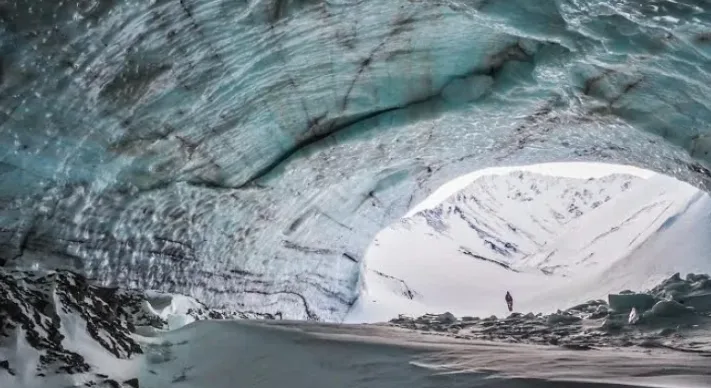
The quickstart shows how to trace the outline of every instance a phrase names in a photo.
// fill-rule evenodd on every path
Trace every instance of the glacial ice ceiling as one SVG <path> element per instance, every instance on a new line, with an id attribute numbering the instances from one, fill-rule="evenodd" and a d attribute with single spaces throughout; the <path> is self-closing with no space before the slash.
<path id="1" fill-rule="evenodd" d="M 711 4 L 703 0 L 658 1 L 616 0 L 386 0 L 152 0 L 0 0 L 0 262 L 9 267 L 73 267 L 101 282 L 192 294 L 211 305 L 281 314 L 285 317 L 336 320 L 343 316 L 357 296 L 362 254 L 375 233 L 450 178 L 483 167 L 576 160 L 630 164 L 662 172 L 705 188 L 711 187 L 708 165 L 711 82 Z"/>

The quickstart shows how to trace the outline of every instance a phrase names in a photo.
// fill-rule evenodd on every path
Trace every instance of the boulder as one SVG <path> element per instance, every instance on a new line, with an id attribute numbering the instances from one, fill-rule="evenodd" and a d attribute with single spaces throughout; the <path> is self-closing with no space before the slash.
<path id="1" fill-rule="evenodd" d="M 442 324 L 450 324 L 456 322 L 456 318 L 453 314 L 449 312 L 445 312 L 445 313 L 439 315 L 435 317 L 434 321 L 439 323 Z"/>
<path id="2" fill-rule="evenodd" d="M 651 310 L 644 315 L 649 315 L 659 317 L 675 317 L 693 314 L 695 312 L 693 308 L 690 308 L 684 305 L 672 300 L 667 300 L 663 301 L 660 301 L 653 306 Z"/>

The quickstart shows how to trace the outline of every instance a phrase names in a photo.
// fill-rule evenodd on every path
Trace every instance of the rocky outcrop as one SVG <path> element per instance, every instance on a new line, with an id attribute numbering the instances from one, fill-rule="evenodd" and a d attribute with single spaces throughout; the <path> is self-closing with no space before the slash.
<path id="1" fill-rule="evenodd" d="M 132 360 L 143 353 L 141 345 L 134 334 L 139 332 L 144 334 L 168 329 L 172 316 L 183 316 L 182 322 L 187 323 L 195 320 L 216 319 L 275 318 L 271 316 L 208 309 L 199 302 L 185 297 L 186 307 L 174 306 L 170 314 L 162 312 L 175 296 L 138 290 L 102 287 L 93 284 L 82 275 L 69 271 L 34 272 L 20 271 L 11 271 L 0 268 L 0 372 L 15 376 L 28 365 L 36 365 L 32 378 L 61 375 L 83 375 L 98 384 L 105 383 L 111 386 L 121 386 L 110 382 L 109 372 L 96 367 L 97 360 L 88 355 L 92 348 L 107 352 L 109 359 L 122 360 Z M 102 378 L 97 373 L 107 375 Z"/>

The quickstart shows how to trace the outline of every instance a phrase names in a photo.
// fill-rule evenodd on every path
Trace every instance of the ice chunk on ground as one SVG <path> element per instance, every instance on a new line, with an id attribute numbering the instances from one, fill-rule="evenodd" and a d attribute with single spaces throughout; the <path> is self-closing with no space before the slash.
<path id="1" fill-rule="evenodd" d="M 608 301 L 610 308 L 620 313 L 625 313 L 633 309 L 645 311 L 653 307 L 655 303 L 655 298 L 651 295 L 643 293 L 632 293 L 628 294 L 610 294 L 608 297 Z"/>

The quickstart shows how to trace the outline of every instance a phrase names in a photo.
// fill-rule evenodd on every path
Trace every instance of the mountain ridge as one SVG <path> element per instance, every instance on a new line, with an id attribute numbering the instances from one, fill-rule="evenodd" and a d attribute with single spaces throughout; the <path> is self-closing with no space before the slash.
<path id="1" fill-rule="evenodd" d="M 525 257 L 535 254 L 557 238 L 568 224 L 612 200 L 616 196 L 641 184 L 645 179 L 633 175 L 616 173 L 597 178 L 567 178 L 525 171 L 515 171 L 508 174 L 482 176 L 463 189 L 453 194 L 438 206 L 418 212 L 410 218 L 402 220 L 398 227 L 407 227 L 422 220 L 437 233 L 456 241 L 462 241 L 462 250 L 509 267 Z M 473 232 L 480 241 L 472 242 L 468 230 Z M 528 219 L 514 218 L 527 211 Z M 535 210 L 530 207 L 535 201 Z"/>

